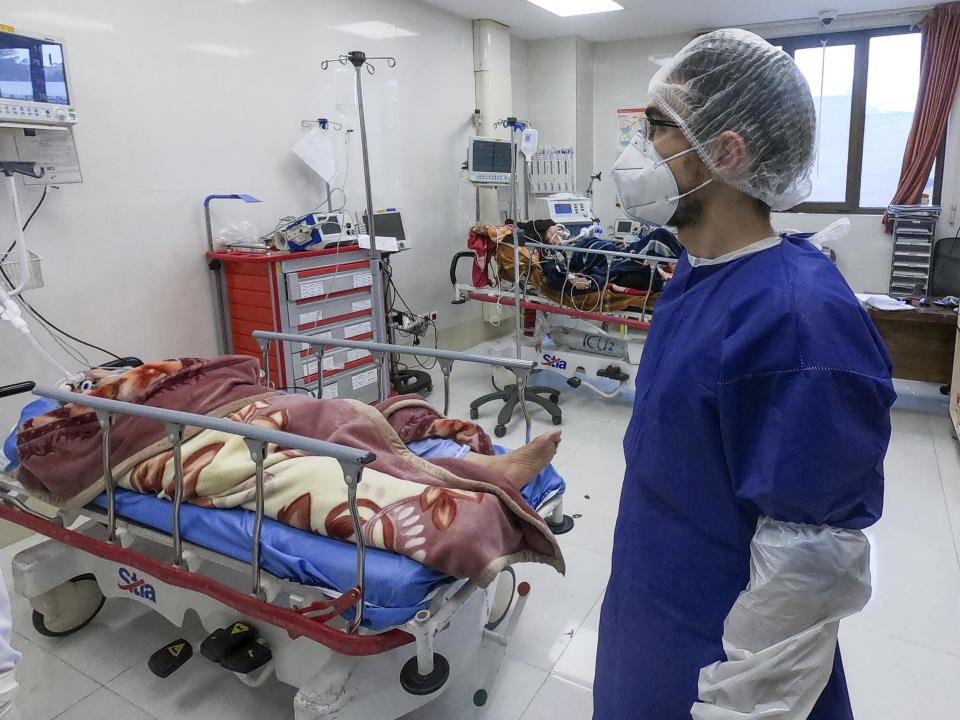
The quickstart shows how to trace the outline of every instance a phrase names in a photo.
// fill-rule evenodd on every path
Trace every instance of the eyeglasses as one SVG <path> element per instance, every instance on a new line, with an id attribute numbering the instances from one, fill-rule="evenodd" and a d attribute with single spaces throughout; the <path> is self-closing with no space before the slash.
<path id="1" fill-rule="evenodd" d="M 663 119 L 646 117 L 646 116 L 640 121 L 640 133 L 648 140 L 653 141 L 657 127 L 661 127 L 680 128 L 679 124 L 673 121 Z"/>

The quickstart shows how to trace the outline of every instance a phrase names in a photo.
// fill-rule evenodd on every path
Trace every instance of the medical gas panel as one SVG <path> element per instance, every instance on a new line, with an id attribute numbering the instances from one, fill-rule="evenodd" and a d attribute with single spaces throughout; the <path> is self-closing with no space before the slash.
<path id="1" fill-rule="evenodd" d="M 381 278 L 377 260 L 372 260 L 368 251 L 354 245 L 309 252 L 260 255 L 234 252 L 208 253 L 209 258 L 221 261 L 228 296 L 229 324 L 234 353 L 261 357 L 260 347 L 251 334 L 257 329 L 335 339 L 386 341 Z M 350 398 L 370 403 L 380 400 L 380 382 L 385 382 L 386 374 L 377 359 L 367 351 L 327 347 L 320 367 L 319 357 L 308 344 L 286 343 L 271 344 L 270 375 L 275 386 L 293 391 L 321 391 L 324 399 Z"/>

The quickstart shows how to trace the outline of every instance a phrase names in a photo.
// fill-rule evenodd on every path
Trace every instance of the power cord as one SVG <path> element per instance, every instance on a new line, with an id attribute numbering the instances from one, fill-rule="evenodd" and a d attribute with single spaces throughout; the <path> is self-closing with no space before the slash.
<path id="1" fill-rule="evenodd" d="M 119 355 L 76 337 L 65 331 L 54 324 L 38 311 L 21 295 L 19 299 L 31 315 L 38 319 L 48 332 L 52 330 L 82 345 L 102 352 L 116 359 L 122 359 Z M 39 200 L 22 227 L 25 232 L 47 197 L 48 186 L 44 186 L 43 192 Z M 0 264 L 0 274 L 9 287 L 16 287 Z M 13 249 L 16 243 L 14 240 L 0 259 L 1 264 Z M 58 344 L 63 348 L 63 343 L 57 339 Z M 68 352 L 73 359 L 78 359 Z"/>

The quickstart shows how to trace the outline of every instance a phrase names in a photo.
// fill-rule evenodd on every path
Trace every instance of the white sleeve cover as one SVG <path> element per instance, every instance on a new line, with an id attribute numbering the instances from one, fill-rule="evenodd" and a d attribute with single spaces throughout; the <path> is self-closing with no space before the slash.
<path id="1" fill-rule="evenodd" d="M 871 596 L 870 545 L 861 531 L 781 522 L 762 516 L 751 544 L 751 574 L 748 588 L 740 594 L 725 621 L 722 641 L 727 660 L 701 669 L 698 686 L 699 701 L 690 709 L 693 720 L 754 720 L 773 718 L 780 720 L 806 720 L 832 673 L 839 620 L 862 609 Z"/>

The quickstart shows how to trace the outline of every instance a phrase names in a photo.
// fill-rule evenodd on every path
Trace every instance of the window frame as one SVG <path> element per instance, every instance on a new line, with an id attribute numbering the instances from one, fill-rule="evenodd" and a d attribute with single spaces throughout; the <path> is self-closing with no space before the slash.
<path id="1" fill-rule="evenodd" d="M 845 199 L 841 202 L 804 202 L 785 212 L 836 214 L 882 214 L 887 207 L 860 207 L 860 201 L 866 106 L 867 81 L 870 40 L 874 37 L 915 33 L 921 32 L 913 26 L 895 26 L 884 28 L 769 38 L 771 44 L 780 46 L 793 58 L 798 49 L 818 48 L 824 38 L 828 39 L 830 45 L 855 45 L 855 51 L 852 96 Z M 941 201 L 946 145 L 945 138 L 936 157 L 932 204 L 939 205 Z"/>

